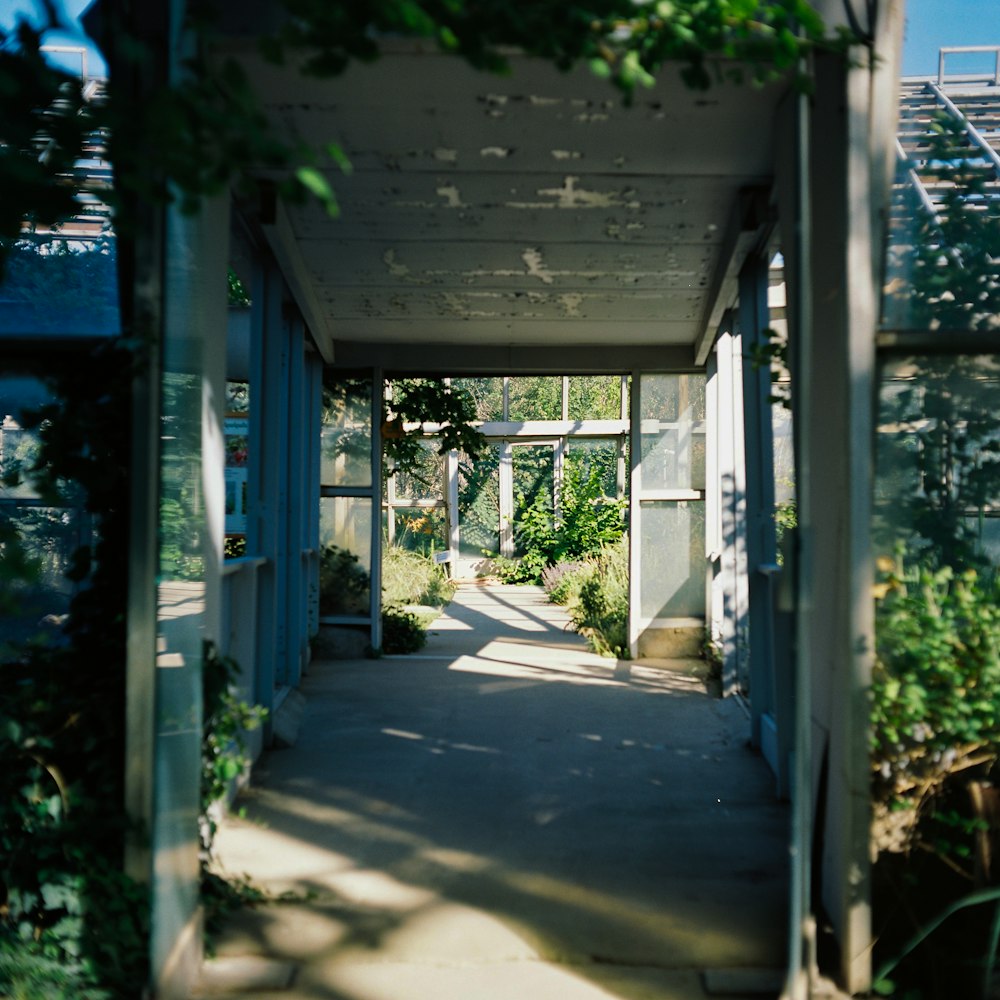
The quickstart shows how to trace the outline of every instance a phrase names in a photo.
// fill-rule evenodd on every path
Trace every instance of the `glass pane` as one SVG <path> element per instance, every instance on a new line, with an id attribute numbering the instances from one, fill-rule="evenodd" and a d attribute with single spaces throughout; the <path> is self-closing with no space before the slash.
<path id="1" fill-rule="evenodd" d="M 705 523 L 704 502 L 648 502 L 641 505 L 641 615 L 646 618 L 703 617 L 705 612 Z"/>
<path id="2" fill-rule="evenodd" d="M 642 485 L 644 490 L 687 489 L 703 489 L 705 485 L 705 377 L 700 374 L 655 374 L 640 376 L 640 408 Z"/>
<path id="3" fill-rule="evenodd" d="M 938 332 L 994 329 L 1000 306 L 1000 204 L 993 190 L 996 182 L 995 169 L 976 147 L 971 145 L 963 123 L 942 113 L 933 123 L 929 122 L 918 154 L 920 162 L 906 160 L 898 163 L 896 191 L 887 252 L 887 280 L 883 304 L 883 327 Z"/>
<path id="4" fill-rule="evenodd" d="M 562 415 L 562 377 L 536 376 L 512 377 L 509 381 L 509 420 L 514 421 L 541 420 L 560 420 Z"/>
<path id="5" fill-rule="evenodd" d="M 568 416 L 570 420 L 621 419 L 621 378 L 618 374 L 606 376 L 570 376 L 568 390 Z"/>
<path id="6" fill-rule="evenodd" d="M 460 551 L 463 555 L 478 557 L 500 554 L 499 446 L 491 445 L 475 462 L 463 453 L 459 462 L 459 527 Z"/>
<path id="7" fill-rule="evenodd" d="M 612 498 L 618 496 L 618 485 L 619 445 L 617 437 L 605 439 L 568 439 L 568 462 L 577 466 L 584 482 L 594 475 L 599 484 L 604 496 Z"/>
<path id="8" fill-rule="evenodd" d="M 337 379 L 324 384 L 321 438 L 321 484 L 332 486 L 366 487 L 371 485 L 371 430 L 372 384 L 370 379 Z"/>
<path id="9" fill-rule="evenodd" d="M 397 498 L 411 500 L 432 500 L 443 499 L 444 491 L 444 457 L 438 454 L 435 441 L 422 442 L 422 455 L 416 467 L 412 469 L 402 470 L 393 473 L 395 494 Z"/>
<path id="10" fill-rule="evenodd" d="M 81 546 L 94 544 L 89 518 L 83 511 L 83 498 L 74 483 L 61 482 L 59 488 L 62 505 L 53 506 L 51 498 L 41 499 L 31 471 L 40 453 L 40 436 L 29 413 L 52 402 L 52 394 L 40 380 L 26 376 L 0 376 L 0 562 L 5 570 L 0 588 L 0 660 L 23 655 L 22 643 L 35 640 L 50 642 L 63 641 L 62 625 L 76 587 L 65 575 L 72 565 L 74 552 Z"/>
<path id="11" fill-rule="evenodd" d="M 200 581 L 205 571 L 201 532 L 204 521 L 203 494 L 201 488 L 201 409 L 202 389 L 201 380 L 195 376 L 176 372 L 166 372 L 163 377 L 163 411 L 161 421 L 160 570 L 160 581 Z"/>
<path id="12" fill-rule="evenodd" d="M 87 241 L 55 239 L 18 240 L 12 247 L 7 261 L 0 304 L 0 333 L 39 336 L 111 336 L 120 334 L 115 249 L 114 240 L 99 237 Z"/>
<path id="13" fill-rule="evenodd" d="M 518 525 L 528 508 L 538 507 L 550 513 L 553 508 L 554 465 L 554 450 L 551 444 L 538 445 L 519 445 L 512 448 L 514 533 L 516 556 L 524 555 L 523 548 L 519 543 Z"/>
<path id="14" fill-rule="evenodd" d="M 902 547 L 909 562 L 960 569 L 996 565 L 1000 517 L 1000 358 L 996 356 L 962 357 L 926 356 L 909 358 L 884 367 L 881 380 L 875 511 L 875 534 L 878 551 L 889 556 Z"/>
<path id="15" fill-rule="evenodd" d="M 72 557 L 77 548 L 90 541 L 82 529 L 87 520 L 80 512 L 63 508 L 42 506 L 29 502 L 0 501 L 0 557 L 6 556 L 10 545 L 19 547 L 24 571 L 4 579 L 4 591 L 0 601 L 0 661 L 11 653 L 11 647 L 44 636 L 51 641 L 61 638 L 61 618 L 68 613 L 74 587 L 65 575 L 72 563 Z"/>
<path id="16" fill-rule="evenodd" d="M 371 557 L 372 501 L 368 498 L 338 497 L 323 497 L 320 501 L 320 592 L 319 599 L 321 615 L 369 615 L 369 605 Z"/>
<path id="17" fill-rule="evenodd" d="M 248 382 L 226 381 L 226 412 L 224 422 L 225 460 L 224 478 L 225 490 L 224 528 L 225 534 L 225 558 L 233 558 L 245 554 L 248 506 L 247 493 L 249 465 L 249 386 Z"/>
<path id="18" fill-rule="evenodd" d="M 0 376 L 0 498 L 13 498 L 34 497 L 38 494 L 31 482 L 30 470 L 38 452 L 38 431 L 26 427 L 26 414 L 51 402 L 51 394 L 38 379 L 26 376 Z"/>
<path id="19" fill-rule="evenodd" d="M 16 420 L 7 415 L 0 426 L 0 497 L 9 498 L 35 497 L 37 493 L 31 481 L 30 471 L 38 453 L 39 441 L 36 431 L 21 428 Z"/>
<path id="20" fill-rule="evenodd" d="M 771 408 L 773 440 L 773 454 L 775 498 L 778 503 L 791 501 L 795 494 L 793 433 L 792 410 L 776 402 Z"/>
<path id="21" fill-rule="evenodd" d="M 244 415 L 249 414 L 250 406 L 250 387 L 248 382 L 228 380 L 226 384 L 226 402 L 225 406 L 227 415 Z"/>
<path id="22" fill-rule="evenodd" d="M 447 549 L 447 516 L 445 508 L 395 508 L 393 512 L 395 524 L 393 544 L 409 551 L 416 551 L 428 556 Z"/>
<path id="23" fill-rule="evenodd" d="M 501 421 L 503 417 L 503 379 L 498 376 L 488 378 L 458 378 L 452 379 L 452 387 L 463 389 L 470 394 L 475 404 L 477 419 L 481 421 Z"/>

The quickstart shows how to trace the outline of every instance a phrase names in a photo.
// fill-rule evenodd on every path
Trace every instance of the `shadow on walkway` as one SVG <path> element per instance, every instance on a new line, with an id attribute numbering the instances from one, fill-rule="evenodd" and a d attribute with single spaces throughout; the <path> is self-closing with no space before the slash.
<path id="1" fill-rule="evenodd" d="M 748 723 L 738 704 L 711 698 L 688 672 L 632 665 L 627 673 L 591 653 L 567 627 L 564 613 L 531 588 L 467 586 L 439 622 L 420 656 L 313 664 L 304 690 L 309 705 L 298 745 L 265 755 L 241 804 L 246 811 L 225 821 L 217 842 L 219 861 L 230 873 L 245 873 L 268 892 L 295 894 L 297 901 L 265 906 L 233 918 L 205 984 L 220 986 L 239 968 L 278 976 L 276 997 L 348 1000 L 691 1000 L 705 996 L 703 972 L 734 969 L 729 997 L 776 996 L 775 971 L 784 965 L 788 813 L 773 797 L 773 780 L 764 762 L 746 747 Z M 263 979 L 243 995 L 271 996 Z"/>

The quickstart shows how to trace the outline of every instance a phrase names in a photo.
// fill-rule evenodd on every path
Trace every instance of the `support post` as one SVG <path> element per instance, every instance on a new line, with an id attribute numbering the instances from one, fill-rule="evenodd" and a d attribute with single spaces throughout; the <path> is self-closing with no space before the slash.
<path id="1" fill-rule="evenodd" d="M 511 441 L 505 440 L 500 443 L 499 470 L 500 555 L 511 559 L 514 555 L 513 522 L 514 511 L 513 500 L 513 460 Z M 507 381 L 505 378 L 505 412 L 507 407 L 506 394 Z"/>
<path id="2" fill-rule="evenodd" d="M 632 371 L 632 389 L 630 401 L 630 462 L 631 466 L 629 516 L 629 624 L 628 628 L 630 656 L 634 659 L 638 658 L 638 644 L 641 614 L 641 505 L 640 500 L 642 485 L 641 479 L 640 372 Z"/>
<path id="3" fill-rule="evenodd" d="M 249 505 L 247 531 L 247 554 L 264 557 L 267 561 L 261 566 L 258 576 L 257 632 L 258 666 L 254 693 L 256 702 L 273 713 L 278 643 L 278 544 L 279 466 L 281 451 L 281 372 L 282 288 L 280 274 L 259 257 L 254 261 L 251 315 L 251 353 L 250 464 L 248 472 Z M 265 722 L 265 743 L 270 741 L 270 722 Z"/>
<path id="4" fill-rule="evenodd" d="M 742 341 L 742 378 L 746 463 L 746 531 L 749 609 L 751 704 L 754 743 L 761 746 L 777 777 L 778 795 L 788 795 L 792 728 L 790 691 L 786 682 L 779 693 L 775 678 L 778 670 L 775 636 L 773 577 L 777 564 L 774 516 L 775 496 L 770 365 L 755 364 L 755 351 L 765 348 L 769 317 L 767 296 L 769 276 L 767 258 L 760 256 L 749 259 L 740 276 L 739 323 Z M 778 711 L 779 698 L 789 711 Z"/>
<path id="5" fill-rule="evenodd" d="M 382 624 L 381 620 L 382 588 L 381 505 L 383 471 L 382 466 L 382 445 L 381 430 L 385 390 L 383 372 L 379 367 L 372 371 L 371 416 L 371 563 L 369 579 L 370 583 L 371 646 L 373 650 L 382 650 Z"/>

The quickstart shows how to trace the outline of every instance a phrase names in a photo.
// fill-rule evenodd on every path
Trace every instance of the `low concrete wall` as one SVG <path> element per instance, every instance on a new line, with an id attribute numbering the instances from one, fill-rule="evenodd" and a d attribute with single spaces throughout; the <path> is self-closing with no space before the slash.
<path id="1" fill-rule="evenodd" d="M 641 633 L 638 640 L 638 658 L 676 659 L 683 658 L 696 658 L 702 655 L 705 636 L 705 623 L 694 618 L 689 621 L 679 621 L 675 623 L 650 626 Z"/>

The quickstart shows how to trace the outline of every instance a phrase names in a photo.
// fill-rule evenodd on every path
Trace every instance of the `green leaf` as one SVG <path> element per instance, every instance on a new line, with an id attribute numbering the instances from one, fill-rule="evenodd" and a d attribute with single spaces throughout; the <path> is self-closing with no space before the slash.
<path id="1" fill-rule="evenodd" d="M 353 165 L 342 148 L 336 143 L 329 143 L 326 147 L 327 153 L 333 162 L 337 164 L 344 175 L 351 175 L 353 172 Z"/>
<path id="2" fill-rule="evenodd" d="M 598 77 L 603 79 L 607 79 L 611 77 L 612 73 L 611 67 L 605 59 L 601 58 L 594 58 L 589 61 L 589 66 L 592 72 Z"/>
<path id="3" fill-rule="evenodd" d="M 295 172 L 295 178 L 304 188 L 320 200 L 331 217 L 339 217 L 339 208 L 334 191 L 325 176 L 317 168 L 310 166 L 300 166 Z"/>

